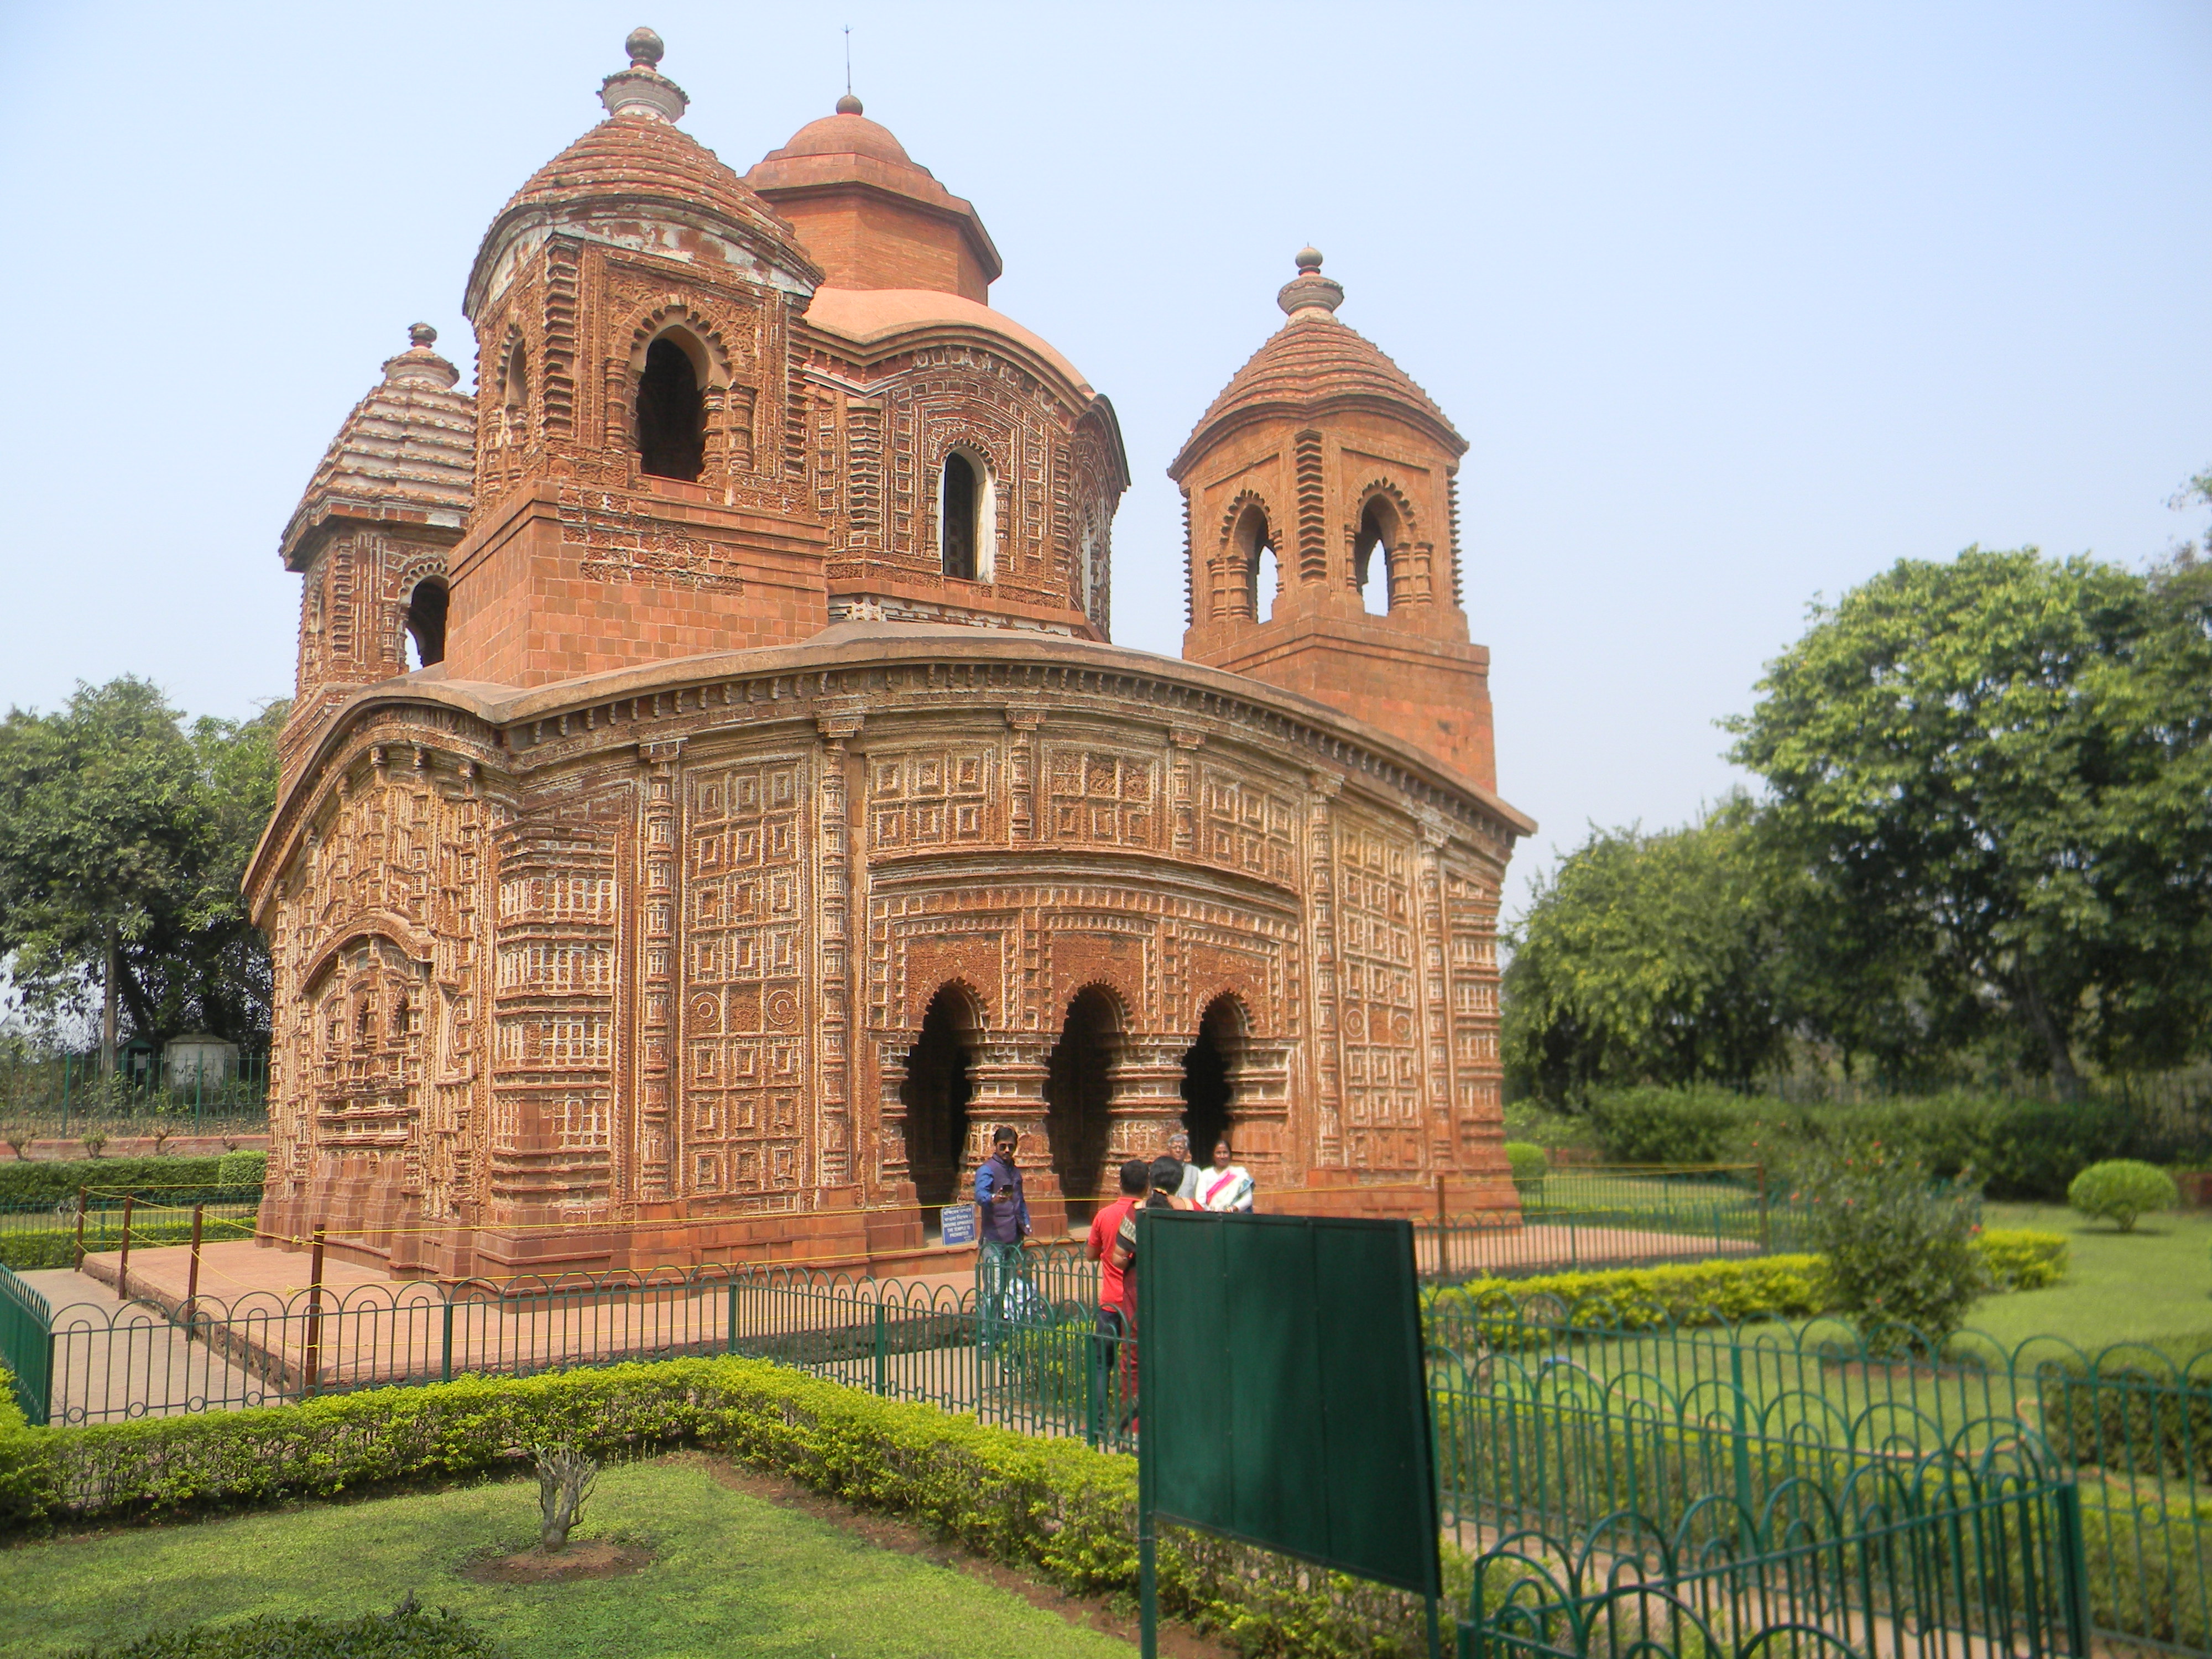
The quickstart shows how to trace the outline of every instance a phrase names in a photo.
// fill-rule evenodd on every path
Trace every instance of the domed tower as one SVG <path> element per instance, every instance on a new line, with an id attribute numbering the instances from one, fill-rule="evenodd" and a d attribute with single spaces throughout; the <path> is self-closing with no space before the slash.
<path id="1" fill-rule="evenodd" d="M 479 407 L 476 507 L 454 562 L 449 655 L 455 677 L 529 686 L 655 659 L 803 639 L 826 621 L 819 583 L 823 530 L 807 498 L 806 393 L 792 372 L 791 330 L 822 276 L 786 222 L 711 152 L 676 126 L 688 98 L 655 68 L 664 52 L 659 36 L 641 28 L 628 39 L 630 64 L 602 84 L 607 118 L 538 171 L 495 218 L 477 251 L 463 305 L 477 333 Z"/>
<path id="2" fill-rule="evenodd" d="M 1309 247 L 1297 256 L 1298 274 L 1278 295 L 1289 320 L 1246 362 L 1205 414 L 1168 471 L 1185 495 L 1189 605 L 1184 656 L 1312 696 L 1417 744 L 1487 791 L 1496 788 L 1487 649 L 1471 643 L 1460 597 L 1455 473 L 1468 445 L 1427 395 L 1391 359 L 1334 316 L 1345 290 L 1321 273 L 1322 254 Z"/>
<path id="3" fill-rule="evenodd" d="M 457 368 L 433 349 L 437 331 L 420 323 L 409 331 L 410 348 L 385 362 L 382 380 L 349 413 L 314 474 L 281 540 L 285 568 L 303 576 L 295 700 L 280 744 L 283 770 L 289 775 L 335 706 L 360 688 L 443 660 L 447 622 L 447 562 L 471 504 L 475 399 L 456 390 Z"/>
<path id="4" fill-rule="evenodd" d="M 1105 640 L 1110 625 L 1110 525 L 1129 474 L 1113 408 L 1055 349 L 986 303 L 1001 260 L 974 206 L 948 191 L 851 94 L 749 171 L 744 182 L 791 222 L 805 250 L 826 272 L 798 331 L 811 376 L 818 507 L 828 521 L 830 619 L 969 623 Z"/>

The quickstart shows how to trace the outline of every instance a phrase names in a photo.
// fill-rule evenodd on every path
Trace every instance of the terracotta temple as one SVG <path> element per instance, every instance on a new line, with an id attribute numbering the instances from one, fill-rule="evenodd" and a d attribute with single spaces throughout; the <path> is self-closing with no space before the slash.
<path id="1" fill-rule="evenodd" d="M 1462 612 L 1455 474 L 1467 443 L 1413 380 L 1335 314 L 1345 295 L 1308 249 L 1279 300 L 1287 317 L 1207 409 L 1169 469 L 1186 502 L 1188 627 L 1180 661 L 1111 644 L 1112 520 L 1130 476 L 1113 407 L 1054 347 L 989 305 L 1001 258 L 982 222 L 848 95 L 741 175 L 686 134 L 657 36 L 641 29 L 601 93 L 606 117 L 533 175 L 491 222 L 467 277 L 475 394 L 422 325 L 339 430 L 281 540 L 302 586 L 296 704 L 283 739 L 281 798 L 246 883 L 276 963 L 267 1231 L 415 1273 L 466 1276 L 777 1259 L 887 1272 L 940 1258 L 935 1228 L 1001 1121 L 1019 1127 L 1041 1231 L 1085 1217 L 1127 1156 L 1155 1154 L 1176 1124 L 1231 1139 L 1273 1210 L 1395 1214 L 1513 1208 L 1502 1149 L 1495 932 L 1502 874 L 1528 820 L 1496 797 L 1486 659 Z"/>

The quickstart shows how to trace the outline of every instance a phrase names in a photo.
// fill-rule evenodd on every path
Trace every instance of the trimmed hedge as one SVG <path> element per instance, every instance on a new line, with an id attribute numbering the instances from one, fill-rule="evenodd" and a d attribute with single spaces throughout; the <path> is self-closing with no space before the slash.
<path id="1" fill-rule="evenodd" d="M 1577 1272 L 1522 1278 L 1477 1279 L 1431 1292 L 1429 1305 L 1445 1313 L 1462 1311 L 1492 1317 L 1513 1313 L 1531 1297 L 1555 1296 L 1571 1310 L 1602 1303 L 1604 1314 L 1626 1328 L 1652 1328 L 1671 1322 L 1679 1325 L 1738 1324 L 1759 1319 L 1808 1317 L 1833 1310 L 1833 1294 L 1821 1256 L 1809 1255 L 1782 1255 L 1658 1267 Z M 1986 1231 L 1975 1239 L 1975 1249 L 1996 1289 L 2037 1289 L 2063 1279 L 2070 1244 L 2063 1235 L 2023 1229 Z"/>
<path id="2" fill-rule="evenodd" d="M 763 1360 L 708 1358 L 628 1364 L 523 1378 L 473 1376 L 447 1383 L 321 1397 L 298 1405 L 72 1428 L 27 1429 L 11 1401 L 0 1414 L 0 1526 L 21 1528 L 54 1521 L 154 1517 L 411 1480 L 448 1480 L 513 1469 L 545 1442 L 568 1442 L 604 1459 L 687 1443 L 709 1448 L 862 1506 L 903 1516 L 990 1558 L 1083 1594 L 1132 1594 L 1136 1585 L 1135 1462 L 1066 1439 L 1024 1435 L 917 1404 L 887 1401 Z M 1249 1655 L 1370 1659 L 1424 1651 L 1420 1603 L 1404 1594 L 1199 1534 L 1176 1532 L 1161 1541 L 1158 1577 L 1163 1609 L 1227 1637 Z M 1463 1602 L 1470 1564 L 1447 1546 L 1448 1588 Z"/>
<path id="3" fill-rule="evenodd" d="M 2185 1129 L 2158 1124 L 2124 1102 L 2100 1097 L 2074 1103 L 1962 1091 L 1892 1098 L 1856 1105 L 1797 1104 L 1710 1087 L 1680 1088 L 1594 1089 L 1585 1103 L 1586 1117 L 1609 1160 L 1625 1163 L 1764 1162 L 1779 1172 L 1822 1147 L 1866 1139 L 1907 1150 L 1942 1179 L 1971 1169 L 1990 1199 L 2063 1201 L 2074 1174 L 2098 1160 L 2130 1157 L 2161 1163 L 2207 1155 L 2202 1122 Z"/>
<path id="4" fill-rule="evenodd" d="M 221 1171 L 222 1157 L 157 1157 L 45 1161 L 12 1160 L 0 1164 L 0 1205 L 15 1206 L 56 1202 L 74 1198 L 82 1187 L 120 1199 L 126 1192 L 169 1205 L 221 1201 L 226 1195 Z"/>
<path id="5" fill-rule="evenodd" d="M 459 1616 L 442 1608 L 434 1614 L 422 1608 L 410 1595 L 390 1613 L 371 1613 L 343 1621 L 312 1617 L 288 1620 L 264 1614 L 228 1624 L 201 1624 L 153 1633 L 119 1647 L 78 1650 L 67 1659 L 495 1659 L 499 1649 Z"/>

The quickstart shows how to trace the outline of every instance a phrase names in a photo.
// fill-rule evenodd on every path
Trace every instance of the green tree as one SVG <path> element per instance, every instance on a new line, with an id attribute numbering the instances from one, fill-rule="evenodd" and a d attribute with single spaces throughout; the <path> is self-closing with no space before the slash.
<path id="1" fill-rule="evenodd" d="M 1813 614 L 1807 635 L 1769 667 L 1752 714 L 1735 720 L 1733 758 L 1764 776 L 1772 793 L 1759 814 L 1768 849 L 1800 877 L 1791 927 L 1794 948 L 1838 985 L 1864 997 L 1859 1014 L 1831 1006 L 1838 1041 L 1954 1043 L 2005 1031 L 2069 1094 L 2078 1092 L 2080 1057 L 2125 1065 L 2168 1065 L 2204 1047 L 2212 992 L 2212 570 L 2184 558 L 2143 575 L 2093 560 L 1975 549 L 1947 563 L 1905 561 Z"/>
<path id="2" fill-rule="evenodd" d="M 267 1028 L 269 970 L 265 946 L 245 915 L 238 882 L 275 797 L 274 738 L 286 711 L 278 703 L 248 721 L 199 720 L 188 733 L 155 685 L 127 677 L 99 687 L 81 684 L 66 708 L 50 715 L 15 708 L 0 725 L 0 948 L 27 1011 L 50 1027 L 100 1002 L 105 1048 L 111 1052 L 120 1024 L 153 1037 L 193 1027 L 249 1040 Z"/>
<path id="3" fill-rule="evenodd" d="M 1534 888 L 1528 908 L 1509 935 L 1513 955 L 1504 978 L 1504 1060 L 1518 1088 L 1553 1099 L 1575 1098 L 1594 1085 L 1745 1082 L 1778 1058 L 1789 1028 L 1782 993 L 1781 945 L 1745 804 L 1736 800 L 1687 829 L 1647 834 L 1636 828 L 1596 831 Z"/>

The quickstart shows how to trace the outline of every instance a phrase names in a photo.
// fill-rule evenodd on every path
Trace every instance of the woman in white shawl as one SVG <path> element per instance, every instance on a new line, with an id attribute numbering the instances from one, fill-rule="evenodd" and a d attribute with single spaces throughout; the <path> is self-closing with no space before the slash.
<path id="1" fill-rule="evenodd" d="M 1225 1137 L 1215 1142 L 1211 1166 L 1200 1170 L 1196 1197 L 1200 1207 L 1218 1212 L 1249 1212 L 1254 1209 L 1255 1185 L 1248 1170 L 1232 1163 L 1230 1144 Z"/>

